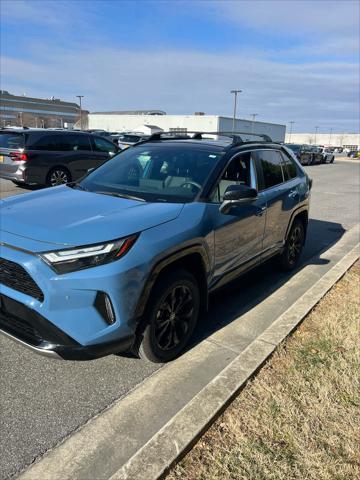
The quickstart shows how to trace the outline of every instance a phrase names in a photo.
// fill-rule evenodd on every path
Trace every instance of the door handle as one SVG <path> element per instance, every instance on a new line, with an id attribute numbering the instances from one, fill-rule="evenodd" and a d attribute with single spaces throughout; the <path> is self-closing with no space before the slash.
<path id="1" fill-rule="evenodd" d="M 291 190 L 288 195 L 289 198 L 293 198 L 297 196 L 298 194 L 297 190 Z"/>
<path id="2" fill-rule="evenodd" d="M 266 212 L 267 208 L 266 206 L 263 206 L 259 208 L 256 213 L 256 216 L 261 216 Z"/>

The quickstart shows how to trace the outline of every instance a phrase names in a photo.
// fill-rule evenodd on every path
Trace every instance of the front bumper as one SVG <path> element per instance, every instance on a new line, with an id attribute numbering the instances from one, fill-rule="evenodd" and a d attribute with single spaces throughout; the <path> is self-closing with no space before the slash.
<path id="1" fill-rule="evenodd" d="M 134 341 L 138 321 L 136 308 L 149 268 L 146 257 L 144 266 L 139 264 L 139 255 L 126 256 L 119 261 L 62 275 L 58 275 L 36 254 L 8 244 L 6 240 L 16 243 L 16 237 L 2 231 L 1 258 L 3 262 L 3 270 L 0 279 L 0 295 L 3 300 L 0 309 L 0 332 L 10 335 L 36 352 L 54 356 L 51 352 L 65 359 L 88 359 L 129 350 Z M 100 294 L 108 297 L 112 305 L 114 317 L 112 321 L 98 302 Z M 20 265 L 21 269 L 15 269 L 13 264 Z M 31 247 L 35 242 L 28 240 Z M 29 276 L 36 284 L 30 283 Z M 137 251 L 134 245 L 133 254 Z"/>
<path id="2" fill-rule="evenodd" d="M 0 294 L 0 333 L 30 349 L 42 355 L 54 358 L 70 360 L 89 360 L 101 357 L 110 354 L 123 352 L 130 349 L 134 341 L 134 336 L 129 336 L 120 340 L 87 346 L 82 345 L 52 324 L 36 311 L 29 308 L 23 304 L 5 295 Z"/>

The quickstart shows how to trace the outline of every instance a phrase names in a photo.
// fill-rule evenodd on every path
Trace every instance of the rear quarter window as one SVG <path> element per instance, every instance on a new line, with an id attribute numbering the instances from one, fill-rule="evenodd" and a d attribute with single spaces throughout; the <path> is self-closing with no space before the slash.
<path id="1" fill-rule="evenodd" d="M 293 159 L 283 153 L 281 153 L 282 158 L 283 162 L 283 167 L 284 177 L 285 181 L 288 180 L 295 178 L 297 175 L 297 168 Z"/>
<path id="2" fill-rule="evenodd" d="M 25 144 L 25 136 L 24 134 L 14 133 L 0 133 L 0 147 L 3 148 L 16 149 L 20 148 L 24 148 Z"/>

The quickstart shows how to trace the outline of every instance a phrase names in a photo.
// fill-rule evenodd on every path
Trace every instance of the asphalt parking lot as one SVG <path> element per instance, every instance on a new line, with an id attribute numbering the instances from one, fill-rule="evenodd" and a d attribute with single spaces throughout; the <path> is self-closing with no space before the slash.
<path id="1" fill-rule="evenodd" d="M 58 443 L 90 418 L 137 386 L 158 368 L 135 359 L 113 356 L 90 362 L 61 362 L 40 357 L 0 337 L 0 354 L 1 370 L 0 389 L 1 393 L 0 408 L 3 417 L 0 440 L 1 463 L 0 478 L 8 478 L 26 467 L 37 457 Z M 308 239 L 302 260 L 316 259 L 318 253 L 335 243 L 344 233 L 359 221 L 359 173 L 360 165 L 353 162 L 338 162 L 332 165 L 309 166 L 308 170 L 314 181 L 311 208 L 311 219 Z M 246 276 L 246 280 L 240 280 L 211 299 L 211 311 L 198 329 L 196 342 L 227 322 L 238 305 L 240 296 L 243 310 L 286 280 L 283 275 L 275 271 L 271 262 Z M 2 197 L 25 192 L 8 182 L 0 181 Z"/>

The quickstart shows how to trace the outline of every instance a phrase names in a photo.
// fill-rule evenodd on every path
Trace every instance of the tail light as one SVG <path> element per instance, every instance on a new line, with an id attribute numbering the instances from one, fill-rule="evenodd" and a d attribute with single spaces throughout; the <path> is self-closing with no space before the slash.
<path id="1" fill-rule="evenodd" d="M 25 153 L 18 151 L 14 152 L 10 152 L 9 154 L 13 162 L 14 161 L 27 161 L 28 159 L 27 153 L 26 155 Z"/>

